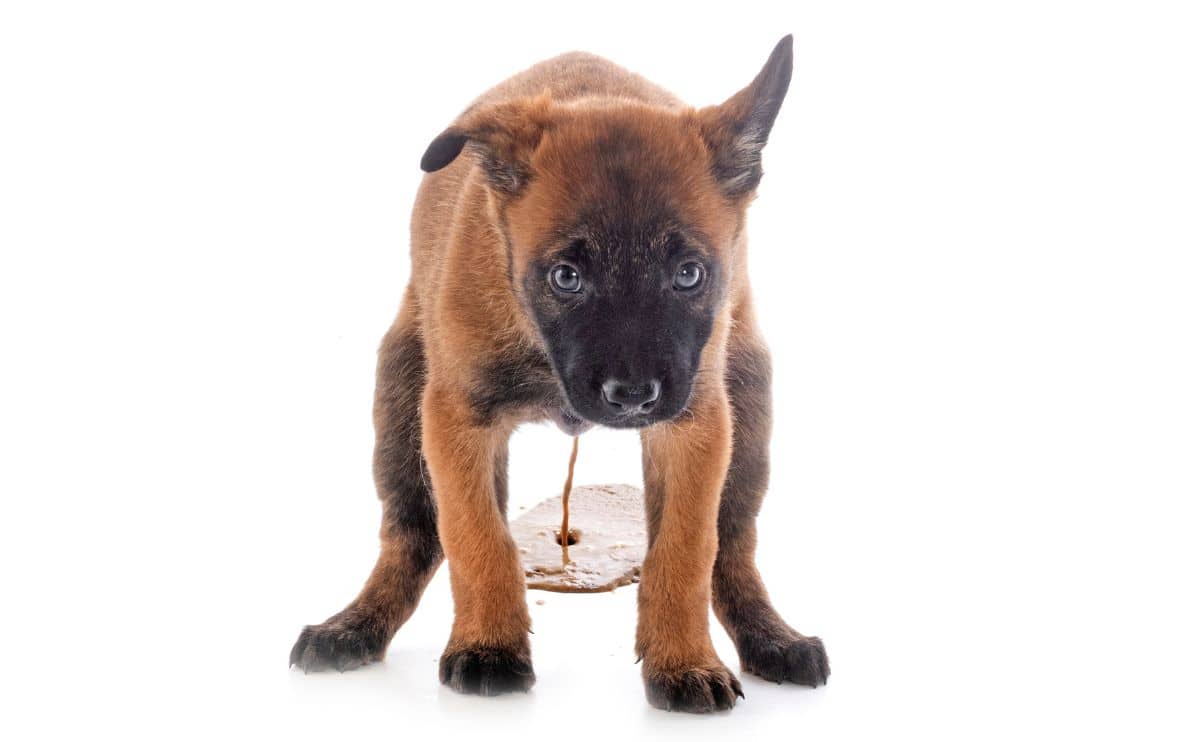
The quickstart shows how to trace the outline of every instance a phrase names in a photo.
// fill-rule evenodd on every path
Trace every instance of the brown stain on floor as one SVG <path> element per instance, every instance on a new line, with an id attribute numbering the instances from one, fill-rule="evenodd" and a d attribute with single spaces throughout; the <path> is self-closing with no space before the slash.
<path id="1" fill-rule="evenodd" d="M 647 546 L 642 489 L 628 485 L 611 484 L 574 487 L 570 492 L 570 523 L 569 560 L 565 564 L 559 535 L 563 513 L 561 495 L 543 501 L 510 523 L 510 528 L 519 550 L 528 588 L 557 592 L 606 592 L 638 581 Z"/>

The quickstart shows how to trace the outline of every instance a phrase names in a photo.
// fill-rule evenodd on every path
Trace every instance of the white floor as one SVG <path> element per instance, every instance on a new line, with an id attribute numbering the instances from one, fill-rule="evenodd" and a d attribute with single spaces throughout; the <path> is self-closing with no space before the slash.
<path id="1" fill-rule="evenodd" d="M 168 507 L 162 513 L 192 519 L 187 532 L 145 532 L 100 544 L 95 563 L 63 564 L 46 543 L 41 556 L 61 574 L 78 576 L 81 593 L 59 594 L 25 583 L 45 604 L 27 603 L 15 650 L 22 660 L 5 681 L 16 713 L 6 721 L 25 736 L 60 738 L 102 728 L 135 738 L 217 738 L 351 739 L 356 735 L 486 734 L 496 739 L 581 736 L 587 739 L 723 737 L 755 731 L 802 739 L 1010 739 L 1017 736 L 1053 739 L 1109 734 L 1114 738 L 1190 739 L 1189 721 L 1175 712 L 1189 704 L 1196 677 L 1185 661 L 1195 642 L 1185 638 L 1185 598 L 1158 597 L 1184 613 L 1151 615 L 1127 575 L 1120 590 L 1110 592 L 1075 544 L 1026 529 L 1018 538 L 979 523 L 978 504 L 949 517 L 932 512 L 903 516 L 922 501 L 880 498 L 873 513 L 827 490 L 800 492 L 785 461 L 762 517 L 762 568 L 779 609 L 802 630 L 825 638 L 834 674 L 822 689 L 775 685 L 742 675 L 746 696 L 732 711 L 705 718 L 655 711 L 646 704 L 632 652 L 635 588 L 591 596 L 529 592 L 537 686 L 527 695 L 489 699 L 460 696 L 437 684 L 436 662 L 448 632 L 451 607 L 446 571 L 439 571 L 414 618 L 398 634 L 384 663 L 344 674 L 305 674 L 287 668 L 288 649 L 303 623 L 320 621 L 350 599 L 372 564 L 377 506 L 360 471 L 354 492 L 337 492 L 327 486 L 330 467 L 314 460 L 304 476 L 286 476 L 300 490 L 256 500 L 225 496 L 220 509 Z M 514 441 L 513 508 L 531 504 L 556 489 L 570 442 L 551 427 L 524 429 Z M 636 437 L 602 430 L 583 437 L 578 482 L 629 481 L 637 474 Z M 736 668 L 734 649 L 714 621 L 714 634 L 722 659 Z M 1156 577 L 1143 575 L 1148 593 Z M 76 613 L 62 612 L 78 599 Z"/>
<path id="2" fill-rule="evenodd" d="M 662 3 L 463 3 L 304 4 L 271 2 L 0 3 L 0 706 L 0 739 L 596 739 L 732 737 L 789 740 L 1200 740 L 1200 538 L 1200 246 L 1196 9 L 1187 3 L 739 3 L 710 11 Z M 795 33 L 796 74 L 764 156 L 766 175 L 750 216 L 750 277 L 776 371 L 773 481 L 761 519 L 760 564 L 778 609 L 801 630 L 826 640 L 833 674 L 818 691 L 743 679 L 746 699 L 714 718 L 664 714 L 647 707 L 632 652 L 635 589 L 600 595 L 530 594 L 537 687 L 522 697 L 465 699 L 438 686 L 435 663 L 449 632 L 451 605 L 443 570 L 382 664 L 340 676 L 289 671 L 287 654 L 302 625 L 324 620 L 352 598 L 374 562 L 379 513 L 370 475 L 373 356 L 408 278 L 408 218 L 424 146 L 479 91 L 531 62 L 576 47 L 607 55 L 701 105 L 720 102 L 750 80 L 779 36 Z M 570 442 L 551 427 L 524 428 L 512 444 L 512 508 L 558 492 Z M 635 437 L 593 432 L 583 438 L 578 483 L 639 482 Z M 734 650 L 714 624 L 720 655 L 736 668 Z"/>

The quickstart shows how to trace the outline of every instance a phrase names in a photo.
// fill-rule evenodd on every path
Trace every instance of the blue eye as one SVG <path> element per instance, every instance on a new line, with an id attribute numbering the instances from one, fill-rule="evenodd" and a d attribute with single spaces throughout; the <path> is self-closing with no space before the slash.
<path id="1" fill-rule="evenodd" d="M 679 267 L 674 277 L 673 285 L 676 290 L 687 291 L 697 288 L 701 284 L 703 277 L 703 269 L 698 263 L 692 262 L 688 262 Z"/>
<path id="2" fill-rule="evenodd" d="M 550 273 L 550 280 L 552 284 L 557 290 L 568 293 L 578 293 L 582 288 L 582 280 L 580 275 L 576 269 L 569 265 L 561 264 L 553 268 Z"/>

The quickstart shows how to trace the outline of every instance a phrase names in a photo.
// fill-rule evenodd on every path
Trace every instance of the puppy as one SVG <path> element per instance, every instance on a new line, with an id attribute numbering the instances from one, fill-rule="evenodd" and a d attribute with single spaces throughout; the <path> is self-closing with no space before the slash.
<path id="1" fill-rule="evenodd" d="M 550 419 L 572 436 L 595 424 L 641 430 L 648 546 L 639 588 L 636 644 L 648 699 L 657 708 L 695 712 L 729 709 L 742 694 L 740 682 L 715 654 L 708 627 L 709 602 L 736 645 L 743 669 L 767 679 L 817 686 L 830 672 L 823 644 L 792 629 L 774 610 L 755 565 L 756 516 L 767 485 L 770 424 L 770 359 L 754 319 L 746 270 L 746 211 L 762 176 L 761 154 L 791 80 L 792 37 L 782 38 L 753 82 L 722 104 L 695 110 L 648 81 L 596 56 L 574 52 L 538 64 L 484 93 L 427 147 L 420 165 L 425 172 L 412 217 L 412 273 L 398 316 L 381 344 L 376 391 L 374 476 L 383 506 L 380 556 L 361 594 L 339 614 L 300 633 L 290 660 L 305 671 L 353 668 L 382 658 L 393 635 L 413 612 L 430 577 L 447 557 L 456 611 L 450 639 L 440 661 L 440 680 L 458 691 L 488 695 L 529 689 L 534 682 L 523 569 L 506 521 L 508 437 L 520 423 Z"/>

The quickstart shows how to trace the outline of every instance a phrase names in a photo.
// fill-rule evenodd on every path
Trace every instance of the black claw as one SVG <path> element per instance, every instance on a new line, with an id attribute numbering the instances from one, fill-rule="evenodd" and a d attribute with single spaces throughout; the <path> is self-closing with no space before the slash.
<path id="1" fill-rule="evenodd" d="M 289 668 L 293 667 L 299 664 L 300 656 L 303 650 L 304 639 L 307 629 L 302 632 L 300 637 L 294 645 L 290 652 L 289 661 Z"/>
<path id="2" fill-rule="evenodd" d="M 466 649 L 449 652 L 443 655 L 439 664 L 439 677 L 442 682 L 458 692 L 491 696 L 520 691 L 528 691 L 536 680 L 526 649 L 519 651 L 485 647 L 471 647 Z"/>
<path id="3" fill-rule="evenodd" d="M 788 682 L 815 687 L 825 684 L 830 673 L 828 658 L 822 642 L 818 637 L 749 635 L 741 637 L 737 643 L 743 669 L 765 679 L 779 683 Z"/>
<path id="4" fill-rule="evenodd" d="M 385 651 L 390 635 L 376 620 L 346 612 L 318 625 L 304 627 L 289 655 L 289 667 L 297 666 L 307 674 L 311 671 L 335 670 L 344 672 L 381 659 Z"/>
<path id="5" fill-rule="evenodd" d="M 652 706 L 665 710 L 695 713 L 708 713 L 713 711 L 730 709 L 736 704 L 736 697 L 743 697 L 740 684 L 735 676 L 722 666 L 715 668 L 697 668 L 675 673 L 645 672 L 645 686 L 647 699 Z"/>

